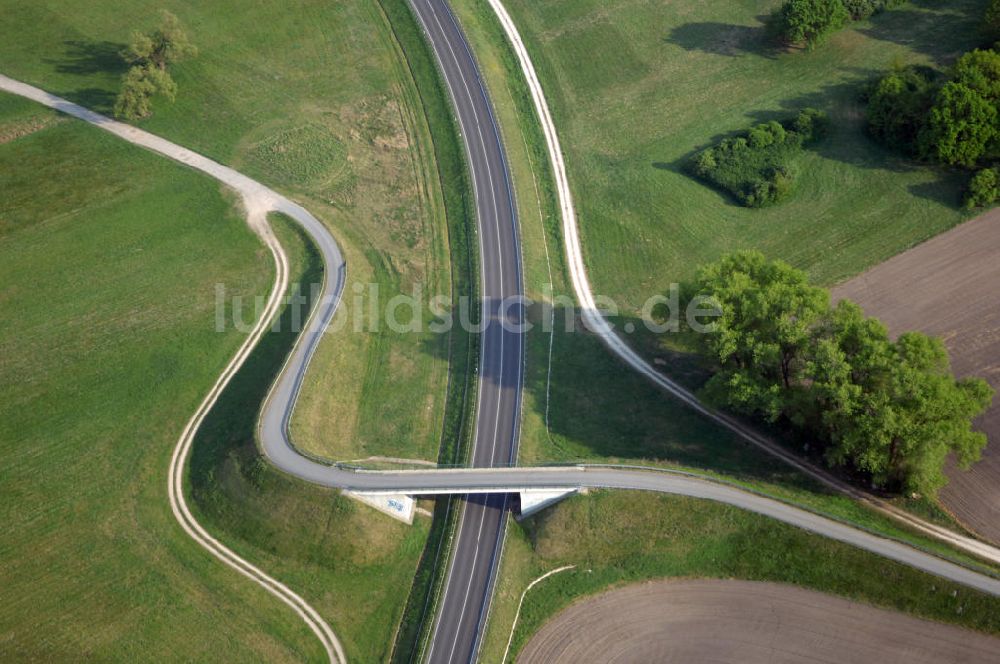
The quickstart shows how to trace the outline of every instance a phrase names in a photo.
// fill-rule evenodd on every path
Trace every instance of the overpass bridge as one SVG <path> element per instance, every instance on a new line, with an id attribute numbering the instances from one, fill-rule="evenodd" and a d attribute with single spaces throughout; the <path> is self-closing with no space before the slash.
<path id="1" fill-rule="evenodd" d="M 728 483 L 686 472 L 663 469 L 610 466 L 575 465 L 559 467 L 476 468 L 379 471 L 331 466 L 322 467 L 311 480 L 317 483 L 340 488 L 346 493 L 403 520 L 412 519 L 415 497 L 448 494 L 517 494 L 521 500 L 521 515 L 530 514 L 584 489 L 618 489 L 656 492 L 697 498 L 725 504 L 766 516 L 810 532 L 836 540 L 996 596 L 1000 596 L 1000 578 L 978 571 L 916 548 L 905 542 L 886 538 L 845 523 Z M 983 544 L 982 557 L 993 561 L 992 548 Z"/>

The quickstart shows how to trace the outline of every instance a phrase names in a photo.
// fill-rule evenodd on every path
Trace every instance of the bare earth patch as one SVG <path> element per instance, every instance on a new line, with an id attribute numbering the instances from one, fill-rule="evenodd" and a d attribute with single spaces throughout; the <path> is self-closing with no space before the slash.
<path id="1" fill-rule="evenodd" d="M 0 124 L 0 145 L 2 145 L 39 131 L 60 121 L 58 117 L 53 114 L 43 114 L 30 117 L 27 119 Z"/>
<path id="2" fill-rule="evenodd" d="M 867 313 L 885 322 L 893 336 L 908 330 L 918 330 L 942 337 L 949 351 L 956 374 L 981 376 L 1000 392 L 1000 233 L 1000 208 L 941 235 L 885 262 L 833 289 L 834 300 L 848 298 L 859 303 Z M 989 411 L 977 421 L 976 427 L 987 434 L 989 441 L 981 461 L 968 472 L 950 469 L 951 484 L 942 491 L 941 498 L 947 508 L 968 527 L 996 544 L 1000 544 L 1000 400 L 999 396 Z"/>
<path id="3" fill-rule="evenodd" d="M 1000 661 L 1000 640 L 956 627 L 943 625 L 793 586 L 735 580 L 676 580 L 635 584 L 575 603 L 546 623 L 525 647 L 517 661 L 522 664 L 553 664 L 585 662 L 611 662 L 619 664 L 658 662 L 740 664 L 879 662 L 885 664 L 995 663 Z"/>

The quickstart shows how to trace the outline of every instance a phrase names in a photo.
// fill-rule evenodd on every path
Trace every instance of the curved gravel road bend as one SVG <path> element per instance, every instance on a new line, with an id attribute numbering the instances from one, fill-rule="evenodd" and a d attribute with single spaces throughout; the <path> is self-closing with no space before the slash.
<path id="1" fill-rule="evenodd" d="M 271 462 L 283 471 L 320 485 L 351 490 L 417 494 L 448 493 L 487 494 L 469 504 L 465 519 L 477 508 L 488 514 L 501 515 L 504 498 L 493 497 L 520 489 L 549 489 L 595 487 L 657 491 L 713 500 L 750 510 L 1000 597 L 1000 581 L 897 542 L 891 541 L 768 498 L 703 479 L 662 472 L 609 468 L 534 468 L 361 472 L 323 465 L 297 454 L 288 437 L 288 420 L 307 365 L 338 304 L 344 283 L 345 265 L 335 241 L 326 228 L 305 209 L 267 187 L 227 167 L 149 133 L 115 121 L 39 89 L 0 75 L 0 89 L 35 101 L 98 126 L 122 138 L 204 172 L 241 194 L 250 223 L 271 251 L 277 265 L 276 278 L 265 313 L 185 427 L 171 461 L 169 488 L 171 507 L 182 528 L 212 555 L 270 592 L 297 612 L 321 641 L 331 661 L 346 662 L 341 645 L 327 623 L 300 596 L 218 542 L 197 523 L 189 511 L 182 492 L 183 473 L 195 432 L 223 389 L 248 356 L 273 317 L 288 282 L 287 257 L 267 225 L 267 212 L 282 212 L 303 226 L 325 261 L 324 292 L 268 398 L 259 423 L 260 443 Z M 483 393 L 492 387 L 494 416 L 517 411 L 520 379 L 497 367 L 482 384 Z M 477 445 L 475 460 L 481 465 L 507 463 L 515 452 L 516 422 L 504 433 L 497 419 L 497 446 L 482 458 L 484 445 Z M 462 36 L 455 25 L 448 29 L 440 0 L 414 0 L 415 6 L 435 9 L 446 34 Z M 575 273 L 581 265 L 578 240 L 566 237 Z M 482 224 L 484 183 L 474 179 Z M 1000 562 L 1000 551 L 989 548 L 976 552 Z M 560 197 L 566 210 L 565 171 L 561 171 Z M 476 560 L 490 558 L 490 569 L 495 565 L 498 547 Z M 519 290 L 497 282 L 498 293 L 513 294 Z M 485 603 L 477 607 L 476 626 L 481 626 Z M 476 116 L 479 127 L 492 120 L 488 114 Z M 516 241 L 516 236 L 504 238 L 502 228 L 497 243 Z M 484 255 L 489 255 L 486 236 L 481 234 Z M 479 536 L 477 523 L 477 542 L 491 540 L 493 535 Z M 559 147 L 549 129 L 550 149 Z M 484 356 L 483 372 L 494 358 Z M 654 381 L 666 380 L 650 368 Z M 496 542 L 502 541 L 502 525 L 497 529 Z M 499 216 L 509 201 L 494 208 Z M 488 578 L 482 601 L 488 603 Z M 937 536 L 955 535 L 943 528 Z M 521 279 L 506 272 L 504 279 Z M 478 423 L 477 440 L 484 440 Z M 637 369 L 648 366 L 639 358 Z M 526 59 L 522 44 L 517 53 Z M 503 358 L 511 346 L 505 342 Z M 530 81 L 538 82 L 531 69 Z M 574 233 L 576 221 L 569 217 Z M 487 407 L 481 395 L 480 408 Z M 467 616 L 466 610 L 454 615 Z"/>

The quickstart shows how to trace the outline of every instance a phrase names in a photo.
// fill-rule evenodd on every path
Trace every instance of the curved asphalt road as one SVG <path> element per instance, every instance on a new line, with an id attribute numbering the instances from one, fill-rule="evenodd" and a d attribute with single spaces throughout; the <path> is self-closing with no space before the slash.
<path id="1" fill-rule="evenodd" d="M 151 134 L 117 122 L 28 85 L 0 76 L 0 89 L 27 97 L 96 125 L 130 141 L 202 171 L 239 192 L 246 203 L 250 222 L 274 253 L 280 274 L 269 302 L 276 304 L 287 284 L 286 258 L 266 226 L 265 213 L 275 211 L 287 214 L 307 231 L 325 261 L 324 292 L 268 398 L 258 426 L 263 453 L 280 469 L 310 482 L 343 489 L 414 494 L 451 492 L 472 494 L 464 512 L 452 569 L 432 647 L 432 662 L 467 661 L 474 656 L 502 535 L 504 494 L 517 490 L 592 487 L 657 491 L 712 500 L 747 509 L 1000 597 L 1000 581 L 907 546 L 734 487 L 674 473 L 608 468 L 530 468 L 362 472 L 324 465 L 297 454 L 288 436 L 288 425 L 306 367 L 339 302 L 345 280 L 345 264 L 333 237 L 308 211 L 265 186 L 229 168 Z M 495 321 L 483 332 L 480 389 L 473 466 L 510 465 L 516 452 L 522 353 L 520 336 L 498 327 L 499 299 L 521 293 L 519 254 L 509 179 L 496 126 L 471 53 L 443 0 L 411 0 L 429 36 L 451 90 L 466 143 L 479 212 L 484 320 Z M 173 509 L 185 531 L 225 563 L 269 590 L 301 615 L 322 640 L 332 660 L 345 658 L 329 626 L 299 596 L 212 539 L 188 513 L 181 490 L 182 471 L 192 436 L 207 411 L 271 321 L 264 316 L 186 427 L 172 462 L 171 495 Z M 516 321 L 522 312 L 516 307 L 505 315 Z"/>

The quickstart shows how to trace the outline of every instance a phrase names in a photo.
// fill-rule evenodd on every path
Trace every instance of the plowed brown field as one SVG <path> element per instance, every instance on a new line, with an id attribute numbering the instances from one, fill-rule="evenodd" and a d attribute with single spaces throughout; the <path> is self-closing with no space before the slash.
<path id="1" fill-rule="evenodd" d="M 757 582 L 717 580 L 680 580 L 652 582 L 628 586 L 576 603 L 549 620 L 527 644 L 518 660 L 519 664 L 647 664 L 651 663 L 776 664 L 807 662 L 836 664 L 877 662 L 883 664 L 1000 663 L 1000 639 L 795 587 Z"/>

